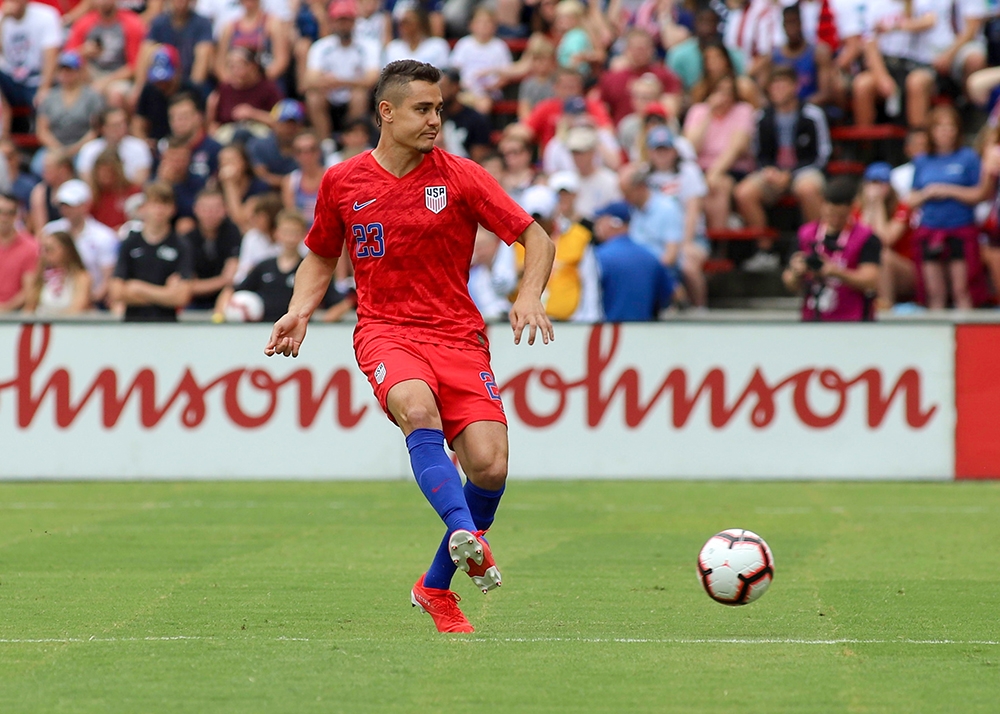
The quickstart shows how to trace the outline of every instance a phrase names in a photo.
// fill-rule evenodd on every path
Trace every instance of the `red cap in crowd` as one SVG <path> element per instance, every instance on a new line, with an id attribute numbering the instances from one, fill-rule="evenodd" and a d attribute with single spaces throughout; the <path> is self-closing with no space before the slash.
<path id="1" fill-rule="evenodd" d="M 330 17 L 334 19 L 341 18 L 357 18 L 357 8 L 354 0 L 335 0 L 330 4 L 329 11 Z"/>

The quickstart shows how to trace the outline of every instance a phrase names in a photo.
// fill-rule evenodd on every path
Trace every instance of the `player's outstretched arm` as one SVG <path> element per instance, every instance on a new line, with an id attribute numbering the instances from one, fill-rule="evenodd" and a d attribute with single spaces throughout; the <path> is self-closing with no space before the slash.
<path id="1" fill-rule="evenodd" d="M 275 323 L 269 340 L 264 351 L 267 356 L 279 355 L 297 357 L 306 332 L 308 321 L 328 290 L 338 259 L 322 257 L 310 251 L 296 271 L 293 295 L 287 313 Z"/>
<path id="2" fill-rule="evenodd" d="M 518 242 L 524 246 L 525 252 L 523 276 L 518 291 L 518 295 L 510 312 L 510 319 L 514 335 L 514 344 L 519 344 L 523 330 L 528 327 L 528 345 L 534 344 L 536 332 L 540 330 L 543 343 L 547 344 L 554 339 L 553 327 L 541 302 L 541 297 L 551 273 L 555 252 L 554 243 L 543 228 L 536 222 L 532 222 L 518 238 Z"/>

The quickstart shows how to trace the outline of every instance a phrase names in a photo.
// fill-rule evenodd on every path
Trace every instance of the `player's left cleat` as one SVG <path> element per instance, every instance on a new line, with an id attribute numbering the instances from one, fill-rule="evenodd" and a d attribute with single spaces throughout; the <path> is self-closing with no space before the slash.
<path id="1" fill-rule="evenodd" d="M 467 573 L 484 594 L 490 590 L 501 586 L 501 576 L 491 552 L 490 546 L 483 537 L 486 531 L 477 531 L 473 533 L 467 530 L 460 529 L 452 533 L 449 540 L 449 549 L 452 560 L 458 568 Z"/>

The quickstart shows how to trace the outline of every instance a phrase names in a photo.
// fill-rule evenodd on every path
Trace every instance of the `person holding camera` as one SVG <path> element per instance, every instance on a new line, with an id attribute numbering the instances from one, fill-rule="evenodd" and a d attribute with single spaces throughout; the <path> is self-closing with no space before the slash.
<path id="1" fill-rule="evenodd" d="M 838 177 L 825 187 L 820 220 L 803 225 L 798 234 L 799 249 L 792 257 L 782 277 L 788 290 L 804 293 L 802 312 L 804 321 L 869 321 L 873 319 L 873 297 L 878 283 L 881 255 L 881 242 L 867 226 L 852 219 L 852 206 L 856 191 L 855 182 L 847 177 Z"/>

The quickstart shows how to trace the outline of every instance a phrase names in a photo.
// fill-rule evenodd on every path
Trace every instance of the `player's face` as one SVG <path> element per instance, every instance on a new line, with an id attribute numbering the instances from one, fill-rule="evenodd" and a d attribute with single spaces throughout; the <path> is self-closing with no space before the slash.
<path id="1" fill-rule="evenodd" d="M 399 107 L 394 107 L 391 117 L 392 135 L 397 143 L 424 153 L 430 153 L 441 127 L 441 114 L 443 106 L 442 94 L 437 84 L 416 81 L 410 83 L 408 95 L 403 99 Z"/>

